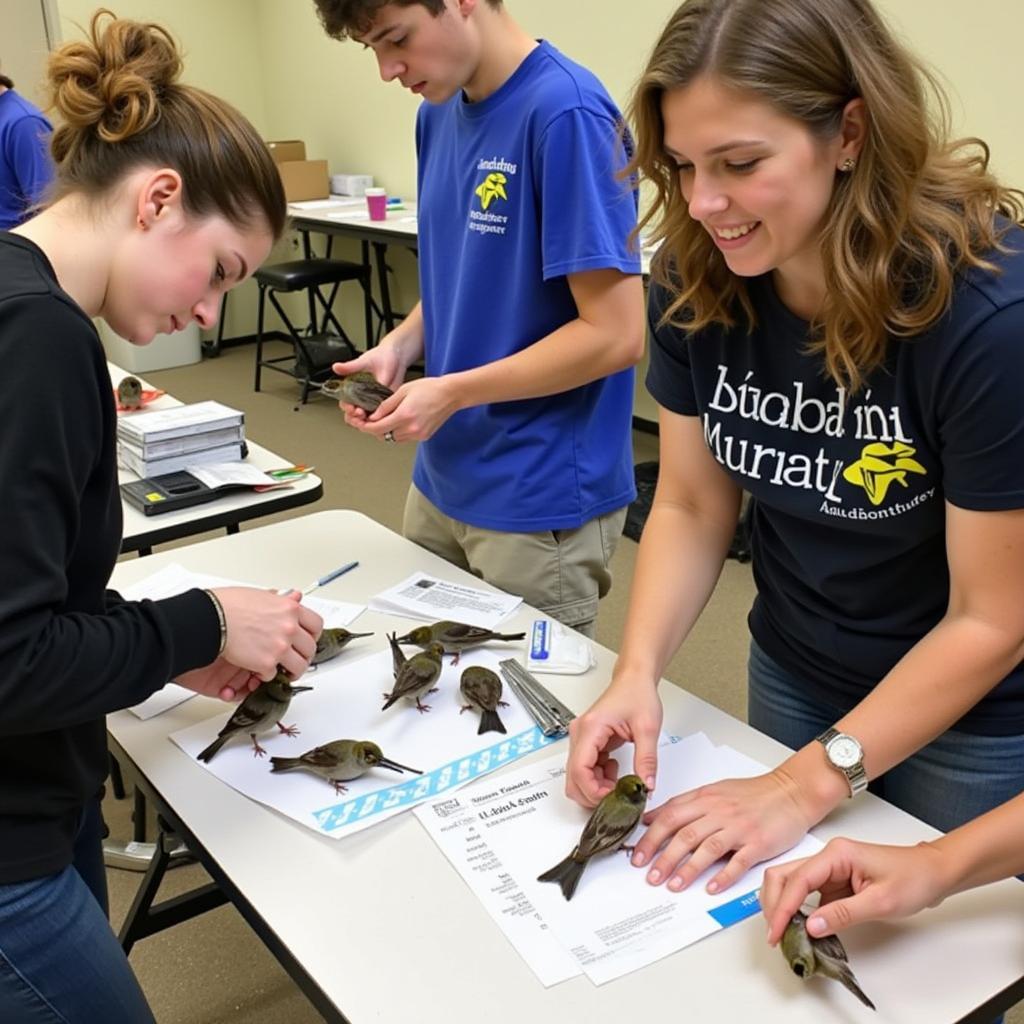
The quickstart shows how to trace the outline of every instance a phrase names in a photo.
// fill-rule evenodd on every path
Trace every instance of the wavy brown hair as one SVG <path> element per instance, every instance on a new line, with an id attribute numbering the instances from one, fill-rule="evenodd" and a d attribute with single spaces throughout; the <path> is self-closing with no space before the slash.
<path id="1" fill-rule="evenodd" d="M 863 98 L 867 113 L 867 136 L 853 172 L 838 174 L 819 240 L 827 289 L 825 305 L 812 324 L 811 351 L 822 354 L 826 371 L 839 384 L 855 391 L 884 358 L 889 337 L 912 338 L 936 322 L 949 307 L 957 275 L 970 266 L 993 270 L 987 256 L 999 248 L 1008 229 L 1024 215 L 1024 193 L 1002 187 L 988 171 L 988 147 L 977 138 L 950 140 L 948 99 L 934 76 L 898 42 L 868 0 L 688 0 L 670 18 L 634 91 L 629 112 L 636 134 L 636 155 L 629 169 L 653 183 L 654 197 L 637 230 L 654 222 L 653 237 L 663 242 L 651 274 L 674 294 L 664 318 L 692 332 L 715 322 L 731 327 L 744 317 L 751 328 L 756 318 L 743 279 L 733 274 L 705 229 L 689 216 L 675 160 L 665 152 L 661 96 L 707 74 L 799 121 L 819 140 L 833 140 L 840 130 L 844 108 L 853 98 Z"/>
<path id="2" fill-rule="evenodd" d="M 48 73 L 52 104 L 60 120 L 50 143 L 57 173 L 51 200 L 77 192 L 97 199 L 106 195 L 130 172 L 143 166 L 171 167 L 182 176 L 184 209 L 196 217 L 219 213 L 235 226 L 250 227 L 263 218 L 276 240 L 283 232 L 288 212 L 279 173 L 267 148 L 249 121 L 230 104 L 200 89 L 179 83 L 183 62 L 172 36 L 160 25 L 119 19 L 106 9 L 94 13 L 86 40 L 61 45 L 49 58 Z"/>

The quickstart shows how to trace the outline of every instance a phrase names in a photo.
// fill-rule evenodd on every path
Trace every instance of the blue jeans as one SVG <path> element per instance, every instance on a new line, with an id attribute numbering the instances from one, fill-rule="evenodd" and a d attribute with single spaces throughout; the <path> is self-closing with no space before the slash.
<path id="1" fill-rule="evenodd" d="M 106 882 L 102 856 L 102 821 L 98 800 L 87 807 L 76 839 L 73 864 L 56 875 L 13 884 L 0 884 L 0 1021 L 10 1024 L 155 1024 L 141 989 L 107 920 Z"/>
<path id="2" fill-rule="evenodd" d="M 949 730 L 871 783 L 871 792 L 945 833 L 1024 792 L 1024 736 L 984 736 Z M 807 697 L 810 687 L 781 667 L 752 641 L 748 669 L 748 724 L 794 749 L 800 749 L 844 715 L 850 708 L 831 706 Z"/>

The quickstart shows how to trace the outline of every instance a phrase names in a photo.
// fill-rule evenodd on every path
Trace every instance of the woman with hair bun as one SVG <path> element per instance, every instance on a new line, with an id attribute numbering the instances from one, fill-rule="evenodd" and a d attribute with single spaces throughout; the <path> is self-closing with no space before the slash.
<path id="1" fill-rule="evenodd" d="M 707 891 L 724 890 L 755 864 L 786 851 L 829 812 L 866 787 L 941 830 L 950 830 L 1024 790 L 1024 444 L 1024 240 L 1021 193 L 1003 187 L 987 170 L 988 151 L 978 140 L 950 140 L 946 102 L 932 78 L 898 42 L 868 0 L 689 0 L 670 17 L 636 89 L 632 107 L 638 169 L 654 187 L 647 218 L 663 243 L 653 268 L 648 318 L 653 339 L 648 387 L 660 405 L 660 480 L 640 548 L 624 638 L 609 689 L 573 726 L 567 792 L 583 804 L 595 804 L 614 784 L 607 753 L 627 740 L 635 744 L 635 771 L 653 786 L 662 713 L 656 683 L 714 590 L 735 527 L 742 489 L 752 493 L 756 600 L 750 615 L 748 722 L 796 751 L 765 776 L 720 782 L 661 801 L 632 857 L 651 883 L 681 890 L 716 862 Z"/>
<path id="2" fill-rule="evenodd" d="M 153 1017 L 107 920 L 99 802 L 107 768 L 104 714 L 136 704 L 173 679 L 199 692 L 231 701 L 274 675 L 278 666 L 297 678 L 309 664 L 323 622 L 293 592 L 285 595 L 243 587 L 193 590 L 167 600 L 128 602 L 106 587 L 122 539 L 115 458 L 116 413 L 104 353 L 90 318 L 103 317 L 116 332 L 139 346 L 197 320 L 202 328 L 214 324 L 222 294 L 258 267 L 285 226 L 286 206 L 278 172 L 255 130 L 238 112 L 214 96 L 178 82 L 182 62 L 172 38 L 159 26 L 120 20 L 103 10 L 93 17 L 87 40 L 69 43 L 52 54 L 48 74 L 59 122 L 51 142 L 57 178 L 49 206 L 14 231 L 0 234 L 0 387 L 4 439 L 0 459 L 5 499 L 0 504 L 0 901 L 0 1015 L 7 1024 L 52 1021 L 139 1024 Z"/>

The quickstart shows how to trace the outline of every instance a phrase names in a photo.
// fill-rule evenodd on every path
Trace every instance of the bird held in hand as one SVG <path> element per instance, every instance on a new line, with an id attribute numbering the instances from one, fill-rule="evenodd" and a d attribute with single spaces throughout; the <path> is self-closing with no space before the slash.
<path id="1" fill-rule="evenodd" d="M 516 641 L 524 639 L 525 632 L 503 634 L 487 628 L 448 620 L 443 620 L 429 625 L 420 626 L 397 638 L 397 643 L 415 645 L 425 649 L 431 642 L 439 642 L 443 645 L 445 653 L 454 655 L 452 666 L 457 664 L 462 651 L 496 640 L 507 641 Z"/>
<path id="2" fill-rule="evenodd" d="M 323 629 L 317 641 L 315 654 L 311 660 L 310 665 L 318 665 L 339 655 L 342 651 L 353 639 L 375 635 L 371 632 L 365 633 L 354 633 L 342 627 Z"/>
<path id="3" fill-rule="evenodd" d="M 422 774 L 420 770 L 399 764 L 385 757 L 380 747 L 371 741 L 359 741 L 344 739 L 330 742 L 306 752 L 298 757 L 271 757 L 271 771 L 276 773 L 294 770 L 307 770 L 319 775 L 332 784 L 337 793 L 344 793 L 348 788 L 341 783 L 359 778 L 375 767 L 385 768 L 401 773 L 408 772 Z"/>
<path id="4" fill-rule="evenodd" d="M 426 694 L 436 690 L 435 684 L 440 677 L 442 666 L 443 647 L 438 643 L 431 643 L 427 649 L 406 660 L 399 666 L 394 651 L 397 645 L 393 634 L 389 634 L 388 639 L 391 644 L 395 663 L 395 682 L 392 691 L 384 695 L 385 701 L 382 710 L 386 710 L 402 697 L 414 700 L 418 711 L 422 713 L 430 710 L 429 706 L 421 703 L 420 698 Z"/>
<path id="5" fill-rule="evenodd" d="M 368 371 L 359 371 L 336 381 L 329 381 L 321 387 L 323 392 L 343 403 L 354 405 L 370 413 L 374 412 L 382 402 L 393 394 L 392 390 L 381 383 Z"/>
<path id="6" fill-rule="evenodd" d="M 798 910 L 792 917 L 783 934 L 780 947 L 790 969 L 799 977 L 805 980 L 817 974 L 839 981 L 866 1006 L 875 1011 L 875 1006 L 859 986 L 849 965 L 847 953 L 840 939 L 834 935 L 819 937 L 810 936 L 806 930 L 807 915 Z"/>
<path id="7" fill-rule="evenodd" d="M 623 847 L 623 843 L 639 822 L 644 810 L 649 790 L 638 776 L 631 774 L 619 779 L 614 789 L 603 798 L 594 810 L 583 830 L 578 844 L 564 860 L 539 876 L 537 880 L 543 882 L 555 882 L 560 885 L 566 900 L 571 899 L 589 859 L 598 854 Z"/>
<path id="8" fill-rule="evenodd" d="M 292 698 L 297 693 L 312 690 L 310 686 L 294 686 L 287 675 L 279 671 L 272 680 L 263 682 L 242 701 L 234 711 L 216 739 L 197 756 L 200 761 L 209 762 L 232 735 L 243 733 L 250 735 L 254 748 L 254 756 L 263 756 L 266 752 L 256 740 L 257 734 L 268 730 L 276 725 L 282 733 L 292 737 L 298 735 L 297 727 L 281 725 L 281 720 L 287 712 Z"/>
<path id="9" fill-rule="evenodd" d="M 460 714 L 476 706 L 482 711 L 478 735 L 493 731 L 505 734 L 506 730 L 496 710 L 497 707 L 509 707 L 508 703 L 501 700 L 502 690 L 502 681 L 495 672 L 484 666 L 469 666 L 463 670 L 460 679 L 460 692 L 469 703 L 461 708 Z"/>

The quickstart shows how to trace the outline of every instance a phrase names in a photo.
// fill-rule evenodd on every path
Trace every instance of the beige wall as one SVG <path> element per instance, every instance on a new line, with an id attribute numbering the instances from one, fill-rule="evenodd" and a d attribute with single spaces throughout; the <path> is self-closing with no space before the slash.
<path id="1" fill-rule="evenodd" d="M 186 50 L 186 79 L 234 102 L 268 138 L 302 138 L 311 157 L 327 159 L 332 172 L 369 172 L 394 195 L 412 196 L 415 188 L 414 120 L 418 101 L 395 84 L 381 83 L 373 56 L 356 43 L 336 43 L 324 35 L 310 0 L 122 0 L 113 4 L 119 14 L 162 21 L 172 29 Z M 1017 0 L 973 0 L 969 3 L 936 3 L 932 0 L 876 0 L 906 41 L 941 73 L 952 96 L 956 131 L 983 136 L 992 147 L 994 168 L 1009 181 L 1024 186 L 1024 133 L 1015 111 L 1024 83 L 1017 50 L 1024 30 L 1024 4 Z M 531 34 L 546 37 L 570 56 L 594 70 L 623 106 L 632 84 L 664 22 L 677 5 L 675 0 L 639 0 L 626 6 L 617 0 L 507 0 L 509 10 Z M 397 305 L 407 305 L 415 299 L 415 264 L 408 254 L 398 251 L 392 257 L 399 280 Z M 65 39 L 76 34 L 72 21 L 87 22 L 95 0 L 58 0 Z M 228 333 L 243 333 L 251 323 L 237 318 L 242 309 L 254 308 L 250 289 L 239 295 Z M 295 251 L 286 245 L 276 256 Z"/>

